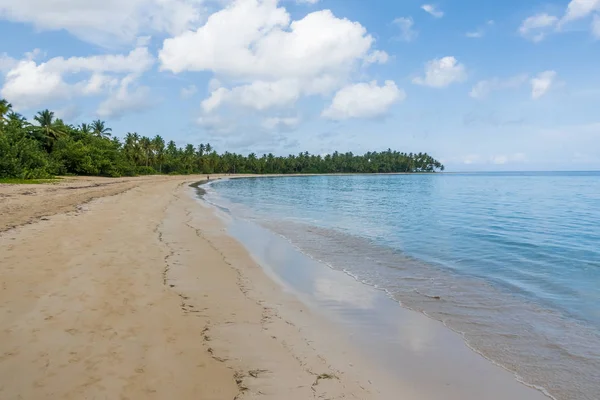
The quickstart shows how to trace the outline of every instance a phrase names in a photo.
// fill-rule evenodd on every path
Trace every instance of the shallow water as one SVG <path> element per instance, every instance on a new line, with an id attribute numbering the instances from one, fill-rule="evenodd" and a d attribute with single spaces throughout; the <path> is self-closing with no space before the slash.
<path id="1" fill-rule="evenodd" d="M 228 208 L 234 216 L 256 222 L 281 235 L 310 256 L 382 290 L 405 306 L 422 312 L 463 334 L 470 347 L 518 375 L 527 383 L 544 388 L 557 399 L 598 399 L 600 391 L 600 256 L 600 173 L 546 173 L 542 174 L 468 174 L 389 176 L 358 176 L 267 178 L 222 181 L 212 185 L 207 195 L 208 200 Z"/>

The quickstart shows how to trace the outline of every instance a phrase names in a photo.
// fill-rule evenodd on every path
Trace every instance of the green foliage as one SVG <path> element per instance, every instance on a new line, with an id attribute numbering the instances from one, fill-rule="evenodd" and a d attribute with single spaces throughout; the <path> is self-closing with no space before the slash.
<path id="1" fill-rule="evenodd" d="M 58 179 L 31 179 L 9 178 L 0 178 L 0 184 L 44 184 L 53 183 L 58 181 Z"/>
<path id="2" fill-rule="evenodd" d="M 122 144 L 117 137 L 111 137 L 112 130 L 100 119 L 89 124 L 83 123 L 77 127 L 65 124 L 62 120 L 56 119 L 53 112 L 46 110 L 36 113 L 33 125 L 12 110 L 9 103 L 0 99 L 0 178 L 16 178 L 23 179 L 48 178 L 56 174 L 97 175 L 114 177 L 123 176 L 162 174 L 227 173 L 282 174 L 309 173 L 386 173 L 399 172 L 403 173 L 444 171 L 444 166 L 426 153 L 408 154 L 395 151 L 369 152 L 363 155 L 355 155 L 350 152 L 342 154 L 337 152 L 326 156 L 312 155 L 306 152 L 284 157 L 271 154 L 259 156 L 253 153 L 246 156 L 228 152 L 219 155 L 210 144 L 188 145 L 180 149 L 173 141 L 166 142 L 161 136 L 150 138 L 134 133 L 127 133 Z"/>
<path id="3" fill-rule="evenodd" d="M 55 172 L 55 166 L 50 160 L 47 154 L 39 142 L 30 136 L 28 131 L 20 126 L 9 122 L 10 123 L 3 123 L 0 127 L 0 179 L 5 177 L 12 178 L 29 179 L 50 178 Z"/>

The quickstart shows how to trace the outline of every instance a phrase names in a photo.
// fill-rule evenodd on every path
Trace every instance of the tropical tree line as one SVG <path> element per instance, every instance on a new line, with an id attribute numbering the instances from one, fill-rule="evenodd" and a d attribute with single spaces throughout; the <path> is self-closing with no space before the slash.
<path id="1" fill-rule="evenodd" d="M 269 154 L 259 156 L 254 153 L 244 155 L 228 152 L 218 154 L 210 144 L 178 146 L 172 141 L 167 142 L 160 136 L 148 137 L 133 133 L 127 133 L 122 141 L 113 136 L 111 128 L 107 127 L 104 121 L 99 120 L 74 126 L 66 123 L 49 110 L 39 111 L 30 122 L 21 115 L 13 111 L 11 105 L 5 100 L 0 100 L 0 178 L 46 178 L 58 175 L 96 175 L 116 177 L 148 174 L 237 173 L 252 173 L 259 174 L 274 173 L 283 174 L 306 173 L 380 173 L 403 172 L 433 172 L 445 169 L 441 163 L 425 153 L 408 154 L 390 150 L 359 155 L 335 152 L 324 156 L 304 153 L 282 157 Z"/>

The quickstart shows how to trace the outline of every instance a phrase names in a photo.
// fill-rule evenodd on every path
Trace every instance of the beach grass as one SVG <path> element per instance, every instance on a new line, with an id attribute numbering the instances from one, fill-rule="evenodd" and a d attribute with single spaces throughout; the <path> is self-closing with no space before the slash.
<path id="1" fill-rule="evenodd" d="M 41 184 L 54 183 L 58 181 L 60 180 L 58 178 L 46 179 L 31 179 L 11 178 L 0 178 L 0 184 Z"/>

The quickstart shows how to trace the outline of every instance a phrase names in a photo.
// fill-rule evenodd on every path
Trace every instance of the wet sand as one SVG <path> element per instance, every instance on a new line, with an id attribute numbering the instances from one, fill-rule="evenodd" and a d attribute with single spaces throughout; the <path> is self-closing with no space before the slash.
<path id="1" fill-rule="evenodd" d="M 320 290 L 336 300 L 339 289 L 364 290 L 349 284 L 329 270 L 299 264 L 295 255 L 261 260 L 259 247 L 254 255 L 228 233 L 227 226 L 213 208 L 197 200 L 190 184 L 206 178 L 202 177 L 152 177 L 108 180 L 91 178 L 63 181 L 60 185 L 0 186 L 0 399 L 86 398 L 171 399 L 428 399 L 428 382 L 433 382 L 438 395 L 452 399 L 458 393 L 477 393 L 479 397 L 465 396 L 461 399 L 502 398 L 540 399 L 542 395 L 515 382 L 509 374 L 479 358 L 458 340 L 420 341 L 429 351 L 423 356 L 395 351 L 407 359 L 393 359 L 405 372 L 385 364 L 376 354 L 382 348 L 371 344 L 358 326 L 341 322 L 320 303 L 311 303 L 311 290 L 304 293 L 267 265 L 261 267 L 256 261 L 275 262 L 279 268 L 302 267 L 331 283 Z M 415 325 L 397 314 L 398 319 L 395 347 L 415 347 L 401 331 Z M 281 243 L 256 234 L 262 246 L 282 255 L 288 251 Z M 444 327 L 423 324 L 428 333 L 439 333 Z M 428 364 L 437 360 L 439 368 L 428 372 Z M 444 386 L 452 386 L 452 398 L 444 395 Z M 306 279 L 301 273 L 291 277 L 292 281 Z M 467 384 L 456 376 L 472 378 Z M 469 354 L 468 363 L 457 362 Z M 355 335 L 368 340 L 356 342 Z M 455 346 L 446 353 L 443 346 Z M 468 370 L 455 371 L 467 364 Z"/>

